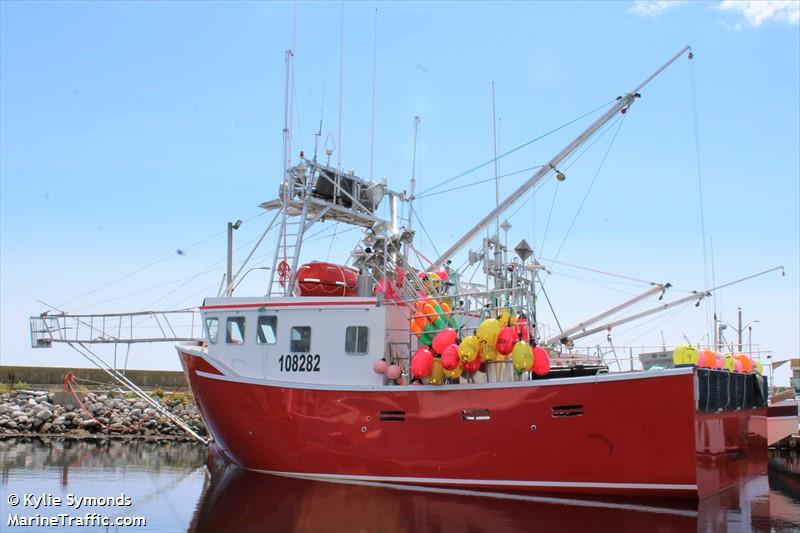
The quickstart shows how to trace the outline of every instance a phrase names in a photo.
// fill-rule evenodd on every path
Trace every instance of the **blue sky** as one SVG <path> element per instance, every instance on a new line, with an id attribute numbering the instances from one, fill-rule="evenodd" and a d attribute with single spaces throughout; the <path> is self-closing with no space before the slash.
<path id="1" fill-rule="evenodd" d="M 722 291 L 715 302 L 724 321 L 734 323 L 737 305 L 753 325 L 753 340 L 779 358 L 798 357 L 800 309 L 800 40 L 798 2 L 344 3 L 343 143 L 337 147 L 340 3 L 26 3 L 0 2 L 0 282 L 0 357 L 4 364 L 83 364 L 68 348 L 29 349 L 27 317 L 44 310 L 35 298 L 71 310 L 102 312 L 194 306 L 216 292 L 224 267 L 226 221 L 249 220 L 235 235 L 239 246 L 254 240 L 267 222 L 256 205 L 275 197 L 280 173 L 285 49 L 290 46 L 296 9 L 296 69 L 293 151 L 311 152 L 320 116 L 324 141 L 345 166 L 366 175 L 369 167 L 374 15 L 378 8 L 375 176 L 402 190 L 410 177 L 413 117 L 420 115 L 418 190 L 424 191 L 492 157 L 491 81 L 495 82 L 501 153 L 602 105 L 631 88 L 687 43 L 694 47 L 694 62 L 681 59 L 650 84 L 625 118 L 581 210 L 576 214 L 618 124 L 571 167 L 563 185 L 548 179 L 512 218 L 509 241 L 527 238 L 542 256 L 573 263 L 698 290 L 705 286 L 693 107 L 697 111 L 699 164 L 703 187 L 706 242 L 713 237 L 714 275 L 718 284 L 778 265 L 786 266 L 786 277 L 773 274 Z M 433 243 L 420 233 L 416 242 L 426 256 L 442 250 L 494 205 L 494 184 L 486 183 L 419 200 L 418 208 Z M 639 289 L 567 267 L 556 267 L 546 286 L 562 325 L 574 323 L 622 300 Z M 615 345 L 661 344 L 661 331 L 669 344 L 700 339 L 707 331 L 704 309 L 689 308 L 637 327 L 614 330 Z M 590 122 L 591 116 L 499 161 L 501 175 L 542 164 Z M 310 244 L 307 258 L 344 260 L 355 242 L 354 231 Z M 131 367 L 178 368 L 171 346 L 134 348 Z M 266 273 L 254 270 L 241 286 L 240 295 L 262 293 Z M 488 166 L 452 183 L 461 186 L 492 176 Z M 501 192 L 510 193 L 529 173 L 503 178 Z M 257 255 L 269 265 L 270 246 Z M 696 108 L 692 98 L 692 75 L 696 86 Z"/>

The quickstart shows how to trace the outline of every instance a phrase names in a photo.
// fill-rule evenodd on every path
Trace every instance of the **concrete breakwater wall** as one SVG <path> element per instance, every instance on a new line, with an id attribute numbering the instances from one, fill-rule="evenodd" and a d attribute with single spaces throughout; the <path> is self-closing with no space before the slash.
<path id="1" fill-rule="evenodd" d="M 63 391 L 53 392 L 29 390 L 22 390 L 0 394 L 0 437 L 34 433 L 43 435 L 88 436 L 115 436 L 119 435 L 156 437 L 161 436 L 189 437 L 186 432 L 139 397 L 132 394 L 115 391 L 105 392 L 77 392 L 78 402 L 72 394 Z M 206 429 L 201 417 L 189 394 L 182 392 L 153 397 L 172 414 L 177 416 L 194 431 L 201 435 L 206 435 Z"/>
<path id="2" fill-rule="evenodd" d="M 25 383 L 31 386 L 57 386 L 63 384 L 64 378 L 67 374 L 73 374 L 80 380 L 105 383 L 113 381 L 106 372 L 98 368 L 45 367 L 0 365 L 0 382 L 11 385 L 15 383 Z M 148 389 L 159 388 L 169 389 L 186 388 L 185 374 L 181 371 L 151 370 L 138 370 L 130 369 L 125 371 L 126 377 L 140 387 Z"/>

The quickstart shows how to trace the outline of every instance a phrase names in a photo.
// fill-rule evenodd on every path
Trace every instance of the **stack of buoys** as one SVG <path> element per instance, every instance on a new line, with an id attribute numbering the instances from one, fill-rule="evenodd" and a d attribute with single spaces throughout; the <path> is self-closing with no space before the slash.
<path id="1" fill-rule="evenodd" d="M 415 313 L 411 316 L 410 325 L 410 330 L 417 335 L 420 342 L 426 346 L 430 346 L 437 334 L 447 328 L 458 329 L 459 325 L 452 312 L 452 308 L 450 304 L 447 300 L 443 299 L 425 298 L 417 301 L 415 305 Z"/>
<path id="2" fill-rule="evenodd" d="M 505 309 L 500 309 L 499 318 L 487 318 L 479 324 L 475 335 L 480 344 L 479 351 L 483 360 L 488 362 L 503 361 L 510 358 L 516 372 L 521 373 L 533 370 L 535 374 L 543 376 L 549 373 L 550 367 L 547 351 L 540 347 L 532 348 L 528 342 L 530 337 L 526 317 L 514 317 Z"/>
<path id="3" fill-rule="evenodd" d="M 418 276 L 424 288 L 429 292 L 437 291 L 441 288 L 442 282 L 447 282 L 449 279 L 449 274 L 445 269 L 433 272 L 419 272 Z"/>
<path id="4" fill-rule="evenodd" d="M 478 371 L 483 362 L 503 361 L 510 358 L 516 373 L 531 371 L 540 376 L 547 375 L 551 369 L 547 350 L 540 347 L 532 348 L 528 341 L 530 337 L 527 320 L 524 316 L 514 317 L 505 309 L 501 310 L 498 318 L 487 318 L 481 322 L 473 335 L 465 336 L 459 342 L 457 327 L 449 327 L 443 316 L 450 312 L 446 302 L 428 299 L 418 302 L 416 316 L 412 318 L 412 328 L 418 335 L 422 346 L 412 355 L 411 366 L 412 377 L 418 382 L 426 378 L 429 384 L 440 385 L 445 379 L 459 379 L 464 373 L 468 375 Z"/>
<path id="5" fill-rule="evenodd" d="M 763 372 L 763 367 L 760 362 L 754 361 L 746 355 L 741 353 L 723 354 L 710 349 L 698 349 L 689 345 L 682 345 L 674 349 L 673 354 L 673 363 L 676 365 L 692 365 L 704 368 L 723 370 L 738 373 L 749 373 L 756 372 L 760 374 Z"/>

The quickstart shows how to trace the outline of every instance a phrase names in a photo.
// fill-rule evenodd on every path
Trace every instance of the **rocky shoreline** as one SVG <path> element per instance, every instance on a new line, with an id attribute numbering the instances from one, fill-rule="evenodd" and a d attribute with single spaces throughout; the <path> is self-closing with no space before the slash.
<path id="1" fill-rule="evenodd" d="M 101 438 L 135 438 L 180 440 L 191 437 L 182 429 L 139 397 L 119 391 L 79 392 L 83 406 L 74 401 L 74 397 L 61 391 L 55 392 L 28 390 L 20 390 L 0 395 L 0 439 L 8 437 L 37 436 L 96 439 Z M 189 394 L 164 394 L 153 398 L 197 433 L 202 436 L 208 435 L 204 423 Z"/>

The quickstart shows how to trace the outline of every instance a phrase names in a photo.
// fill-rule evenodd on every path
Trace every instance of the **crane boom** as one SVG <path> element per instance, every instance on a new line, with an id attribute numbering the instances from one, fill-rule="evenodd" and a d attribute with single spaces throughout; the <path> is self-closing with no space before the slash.
<path id="1" fill-rule="evenodd" d="M 543 178 L 556 169 L 561 162 L 576 150 L 604 125 L 619 112 L 630 106 L 639 95 L 637 92 L 686 52 L 691 50 L 689 46 L 685 46 L 669 60 L 631 91 L 620 97 L 616 101 L 609 109 L 546 164 L 542 167 L 505 199 L 500 203 L 457 241 L 432 264 L 431 268 L 435 270 L 440 267 L 455 254 L 459 251 L 497 217 L 512 205 L 525 193 L 533 187 Z"/>
<path id="2" fill-rule="evenodd" d="M 578 332 L 587 330 L 589 326 L 622 310 L 660 292 L 663 296 L 664 291 L 671 286 L 668 282 L 664 284 L 654 284 L 654 286 L 646 291 L 618 305 L 580 323 L 547 340 L 547 344 L 552 344 L 560 340 L 567 339 L 572 335 Z"/>
<path id="3" fill-rule="evenodd" d="M 610 322 L 604 325 L 569 336 L 560 339 L 563 344 L 606 330 L 610 330 L 615 327 L 668 309 L 681 304 L 693 301 L 700 301 L 710 293 L 706 292 L 696 292 L 690 295 L 668 303 L 662 304 L 636 314 Z"/>

